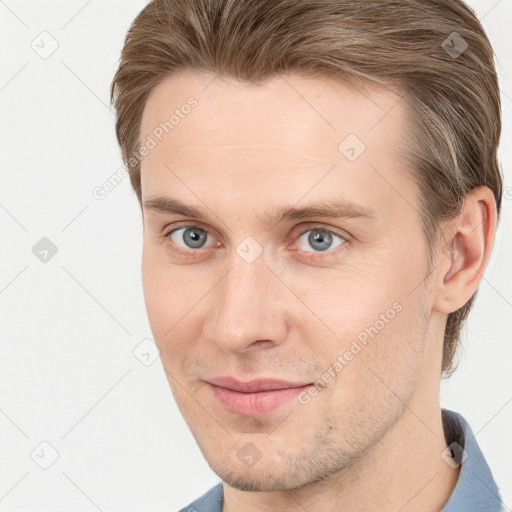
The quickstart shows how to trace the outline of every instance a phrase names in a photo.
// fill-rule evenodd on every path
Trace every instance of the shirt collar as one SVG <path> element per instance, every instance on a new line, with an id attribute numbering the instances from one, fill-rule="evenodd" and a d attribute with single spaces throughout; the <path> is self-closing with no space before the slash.
<path id="1" fill-rule="evenodd" d="M 440 512 L 463 512 L 471 510 L 471 512 L 498 512 L 502 510 L 499 492 L 489 467 L 477 443 L 469 424 L 460 414 L 442 408 L 443 426 L 447 448 L 441 456 L 454 468 L 461 464 L 461 469 L 457 483 L 450 497 Z"/>

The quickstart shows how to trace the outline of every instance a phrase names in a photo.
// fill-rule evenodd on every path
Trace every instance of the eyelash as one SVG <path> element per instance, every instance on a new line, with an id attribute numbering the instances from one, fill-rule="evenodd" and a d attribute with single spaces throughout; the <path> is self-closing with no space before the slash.
<path id="1" fill-rule="evenodd" d="M 321 251 L 303 251 L 299 249 L 297 250 L 306 254 L 306 258 L 320 259 L 331 256 L 345 250 L 350 241 L 350 237 L 339 234 L 321 225 L 313 225 L 301 231 L 294 239 L 294 243 L 301 238 L 300 237 L 309 231 L 319 230 L 319 231 L 333 235 L 342 239 L 343 241 L 340 245 L 331 250 Z M 200 255 L 204 253 L 208 248 L 202 248 L 186 250 L 176 244 L 170 240 L 170 235 L 177 231 L 182 229 L 197 228 L 208 235 L 213 236 L 208 230 L 198 225 L 192 224 L 186 224 L 174 228 L 161 235 L 163 239 L 173 251 L 183 256 Z"/>

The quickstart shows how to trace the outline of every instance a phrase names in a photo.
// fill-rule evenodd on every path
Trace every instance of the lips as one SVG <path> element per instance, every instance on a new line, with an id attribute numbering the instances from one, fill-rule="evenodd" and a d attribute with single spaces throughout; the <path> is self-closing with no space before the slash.
<path id="1" fill-rule="evenodd" d="M 251 416 L 270 413 L 291 400 L 313 383 L 292 382 L 276 379 L 258 379 L 244 382 L 232 377 L 214 377 L 206 381 L 216 401 L 226 409 L 236 414 Z"/>

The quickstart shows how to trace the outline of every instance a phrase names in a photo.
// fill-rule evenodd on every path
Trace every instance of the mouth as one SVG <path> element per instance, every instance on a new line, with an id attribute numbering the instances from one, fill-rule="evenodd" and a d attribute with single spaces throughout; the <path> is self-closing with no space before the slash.
<path id="1" fill-rule="evenodd" d="M 244 382 L 232 377 L 217 377 L 206 380 L 207 385 L 211 389 L 214 399 L 224 408 L 236 414 L 248 416 L 252 416 L 266 414 L 272 412 L 291 400 L 314 383 L 309 383 L 293 382 L 275 379 L 258 379 Z"/>

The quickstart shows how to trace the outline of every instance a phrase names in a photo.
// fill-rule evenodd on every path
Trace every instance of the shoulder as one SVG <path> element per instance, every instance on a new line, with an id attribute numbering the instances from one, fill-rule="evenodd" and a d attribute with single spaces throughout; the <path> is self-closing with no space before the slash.
<path id="1" fill-rule="evenodd" d="M 222 512 L 223 496 L 223 490 L 222 483 L 219 483 L 199 498 L 187 506 L 181 509 L 179 512 Z"/>

